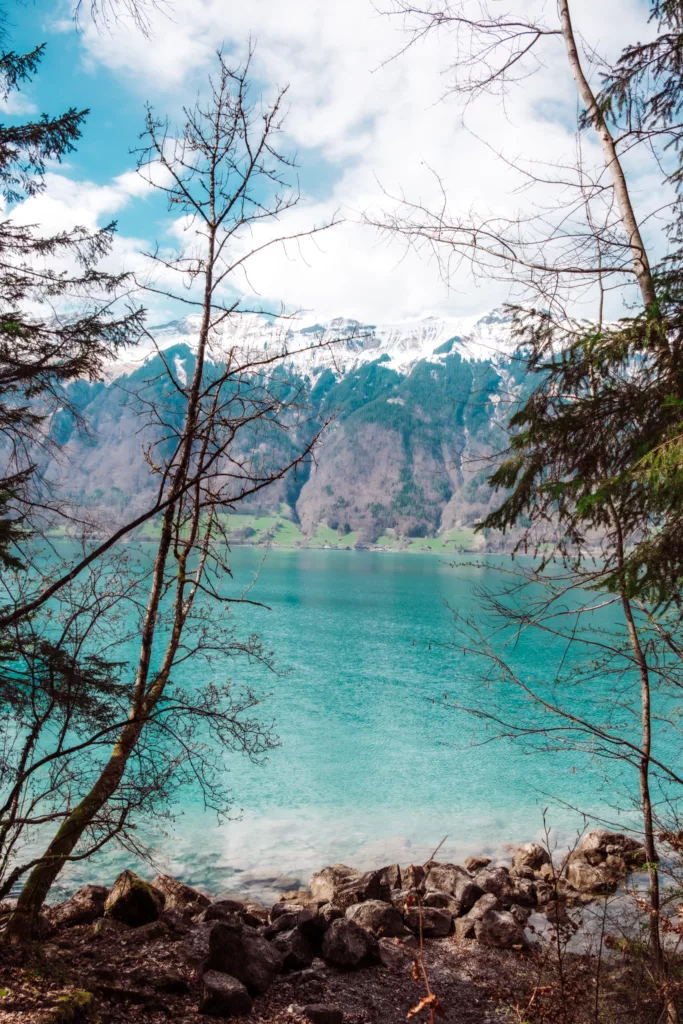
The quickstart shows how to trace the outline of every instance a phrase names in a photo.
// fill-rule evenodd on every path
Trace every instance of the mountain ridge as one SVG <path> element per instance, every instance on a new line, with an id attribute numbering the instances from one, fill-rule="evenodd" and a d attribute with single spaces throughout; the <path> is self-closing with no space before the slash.
<path id="1" fill-rule="evenodd" d="M 343 318 L 295 329 L 260 318 L 240 318 L 211 333 L 209 351 L 214 364 L 237 358 L 287 366 L 287 378 L 298 381 L 309 402 L 313 426 L 332 417 L 313 464 L 293 472 L 238 509 L 232 540 L 243 543 L 282 542 L 316 546 L 397 547 L 434 547 L 443 542 L 465 548 L 500 547 L 500 539 L 487 540 L 472 530 L 495 501 L 487 482 L 497 452 L 504 447 L 509 406 L 523 394 L 526 380 L 520 362 L 512 357 L 510 319 L 498 309 L 480 317 L 425 318 L 396 324 L 370 325 Z M 72 398 L 92 430 L 93 441 L 84 441 L 65 412 L 56 417 L 54 426 L 68 453 L 68 474 L 63 467 L 51 470 L 51 482 L 67 489 L 74 500 L 99 508 L 134 509 L 144 506 L 155 483 L 141 454 L 141 443 L 152 438 L 141 430 L 134 399 L 137 389 L 145 387 L 145 401 L 169 402 L 163 358 L 183 386 L 192 372 L 196 350 L 197 316 L 191 315 L 153 329 L 157 348 L 134 361 L 113 364 L 104 383 L 74 386 Z M 278 456 L 289 460 L 302 438 L 294 434 L 284 445 Z"/>

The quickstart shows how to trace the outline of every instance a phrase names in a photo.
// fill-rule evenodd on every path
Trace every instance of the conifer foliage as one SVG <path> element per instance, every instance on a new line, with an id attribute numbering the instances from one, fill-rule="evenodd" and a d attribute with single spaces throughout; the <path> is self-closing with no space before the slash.
<path id="1" fill-rule="evenodd" d="M 60 515 L 60 510 L 41 489 L 36 459 L 41 450 L 55 454 L 49 431 L 49 414 L 57 406 L 69 405 L 64 386 L 77 378 L 95 379 L 118 348 L 136 342 L 143 321 L 140 309 L 120 301 L 128 283 L 127 274 L 107 272 L 100 264 L 111 251 L 116 224 L 92 232 L 80 226 L 50 235 L 12 215 L 18 204 L 44 190 L 48 162 L 59 161 L 73 150 L 81 134 L 88 110 L 72 108 L 57 116 L 44 115 L 20 124 L 0 124 L 0 185 L 6 208 L 0 224 L 0 491 L 0 564 L 13 567 L 20 563 L 21 539 L 47 519 Z M 39 46 L 26 55 L 9 51 L 0 56 L 0 92 L 5 98 L 36 74 L 45 47 Z"/>

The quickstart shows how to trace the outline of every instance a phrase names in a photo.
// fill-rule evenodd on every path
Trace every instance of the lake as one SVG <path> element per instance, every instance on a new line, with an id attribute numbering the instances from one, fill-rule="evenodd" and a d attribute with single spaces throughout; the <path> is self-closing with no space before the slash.
<path id="1" fill-rule="evenodd" d="M 234 796 L 233 819 L 220 824 L 200 807 L 196 792 L 180 793 L 173 833 L 153 838 L 157 867 L 216 892 L 250 892 L 266 900 L 277 888 L 297 886 L 323 865 L 343 860 L 364 868 L 388 862 L 422 862 L 446 835 L 440 858 L 460 860 L 473 853 L 496 854 L 507 843 L 541 837 L 545 806 L 549 821 L 561 841 L 572 835 L 583 819 L 565 804 L 596 815 L 607 810 L 602 773 L 584 754 L 530 754 L 511 742 L 481 743 L 484 727 L 466 714 L 445 707 L 438 700 L 445 692 L 462 701 L 482 688 L 473 659 L 452 648 L 455 633 L 451 608 L 470 609 L 473 584 L 495 579 L 495 568 L 470 566 L 466 555 L 454 567 L 439 556 L 351 551 L 271 550 L 259 571 L 264 551 L 243 546 L 232 551 L 231 562 L 238 587 L 260 574 L 250 595 L 271 608 L 239 608 L 236 616 L 246 630 L 259 632 L 283 673 L 274 677 L 241 661 L 228 667 L 235 682 L 249 682 L 272 692 L 261 708 L 263 718 L 274 718 L 281 743 L 261 768 L 234 754 L 226 763 Z M 109 851 L 94 862 L 72 868 L 67 888 L 86 880 L 111 881 L 116 870 L 133 864 L 130 853 Z M 548 647 L 530 645 L 523 655 L 535 679 L 551 666 L 554 654 Z"/>

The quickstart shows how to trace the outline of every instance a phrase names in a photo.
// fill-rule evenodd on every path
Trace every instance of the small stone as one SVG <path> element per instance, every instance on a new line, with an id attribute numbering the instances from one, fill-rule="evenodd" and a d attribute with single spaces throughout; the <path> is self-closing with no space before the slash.
<path id="1" fill-rule="evenodd" d="M 128 936 L 130 941 L 138 944 L 142 944 L 169 936 L 170 932 L 168 927 L 161 919 L 135 928 Z"/>
<path id="2" fill-rule="evenodd" d="M 312 1024 L 342 1024 L 343 1020 L 343 1012 L 333 1005 L 316 1003 L 304 1006 L 302 1011 L 304 1016 L 308 1018 Z"/>
<path id="3" fill-rule="evenodd" d="M 210 970 L 202 976 L 199 1012 L 205 1014 L 225 1017 L 246 1015 L 250 1013 L 252 1008 L 252 1001 L 245 986 L 236 978 L 221 972 Z"/>
<path id="4" fill-rule="evenodd" d="M 485 868 L 491 864 L 491 858 L 485 857 L 470 857 L 465 860 L 464 865 L 468 872 L 475 874 L 479 871 Z"/>

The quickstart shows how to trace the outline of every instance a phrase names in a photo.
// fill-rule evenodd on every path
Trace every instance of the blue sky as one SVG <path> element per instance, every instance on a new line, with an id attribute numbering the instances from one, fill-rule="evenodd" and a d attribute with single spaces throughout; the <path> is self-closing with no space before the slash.
<path id="1" fill-rule="evenodd" d="M 41 72 L 23 94 L 40 112 L 56 113 L 70 106 L 91 108 L 81 142 L 65 166 L 52 168 L 46 196 L 21 215 L 34 221 L 95 226 L 115 216 L 121 230 L 116 257 L 137 269 L 141 248 L 176 236 L 163 206 L 134 186 L 131 173 L 136 160 L 131 154 L 142 126 L 146 101 L 172 116 L 203 89 L 216 46 L 240 54 L 250 34 L 256 43 L 255 86 L 267 97 L 277 85 L 290 83 L 289 147 L 298 151 L 303 202 L 288 219 L 285 230 L 302 230 L 340 211 L 348 222 L 315 243 L 286 251 L 272 250 L 253 270 L 258 294 L 308 311 L 312 320 L 344 315 L 381 323 L 432 314 L 464 315 L 488 309 L 508 297 L 509 286 L 469 278 L 463 269 L 447 287 L 429 254 L 410 252 L 359 223 L 363 212 L 379 213 L 391 205 L 386 193 L 438 200 L 433 169 L 439 171 L 454 215 L 473 206 L 509 213 L 519 204 L 512 175 L 484 142 L 515 158 L 564 159 L 574 151 L 575 89 L 560 50 L 548 48 L 541 71 L 511 96 L 505 110 L 497 99 L 485 99 L 464 121 L 455 101 L 441 102 L 447 80 L 443 73 L 455 53 L 453 38 L 432 38 L 398 60 L 386 62 L 405 42 L 402 24 L 380 15 L 371 0 L 347 0 L 343 5 L 317 0 L 172 0 L 168 13 L 153 15 L 149 40 L 126 24 L 98 30 L 85 15 L 78 31 L 66 3 L 40 0 L 8 7 L 9 44 L 17 50 L 48 43 Z M 575 20 L 592 46 L 605 46 L 612 52 L 645 32 L 645 0 L 574 0 Z M 635 168 L 644 203 L 659 187 L 649 168 Z M 541 0 L 517 0 L 521 8 L 550 7 Z M 601 157 L 587 146 L 589 160 Z"/>

